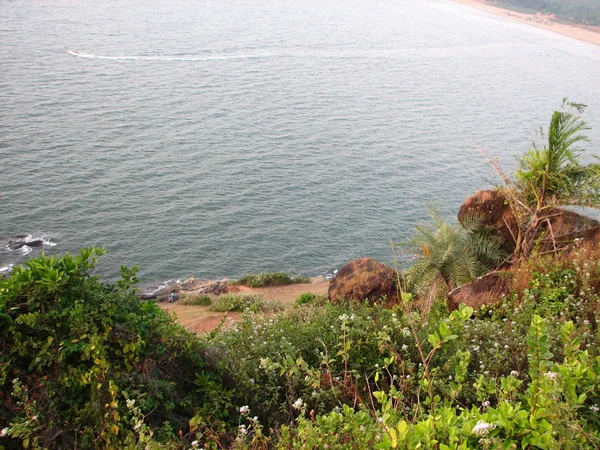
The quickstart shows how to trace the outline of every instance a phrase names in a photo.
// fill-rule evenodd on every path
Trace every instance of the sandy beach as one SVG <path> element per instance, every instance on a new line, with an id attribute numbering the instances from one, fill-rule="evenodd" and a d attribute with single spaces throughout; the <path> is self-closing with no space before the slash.
<path id="1" fill-rule="evenodd" d="M 556 22 L 553 15 L 535 14 L 526 14 L 508 10 L 480 0 L 450 0 L 452 1 L 500 16 L 526 23 L 536 27 L 551 31 L 583 41 L 597 45 L 600 45 L 600 27 L 589 27 L 585 28 L 581 26 L 567 24 Z"/>

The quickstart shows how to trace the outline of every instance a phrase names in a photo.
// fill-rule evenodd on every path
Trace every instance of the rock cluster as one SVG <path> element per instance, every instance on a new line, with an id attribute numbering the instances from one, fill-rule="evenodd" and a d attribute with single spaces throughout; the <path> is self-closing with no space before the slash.
<path id="1" fill-rule="evenodd" d="M 229 284 L 227 279 L 212 281 L 205 281 L 197 280 L 193 278 L 189 278 L 184 281 L 169 281 L 156 285 L 147 285 L 142 287 L 140 297 L 145 300 L 148 299 L 158 299 L 163 300 L 169 297 L 170 294 L 174 294 L 177 300 L 181 292 L 187 292 L 199 295 L 207 294 L 212 295 L 218 295 L 224 292 Z"/>
<path id="2" fill-rule="evenodd" d="M 587 245 L 596 245 L 600 240 L 600 222 L 563 208 L 555 208 L 545 212 L 543 218 L 534 226 L 527 229 L 525 238 L 527 243 L 535 243 L 537 252 L 550 252 L 572 248 L 576 241 L 580 240 Z M 467 198 L 459 210 L 458 215 L 459 221 L 469 213 L 481 215 L 483 224 L 492 227 L 498 235 L 502 237 L 505 243 L 505 250 L 511 253 L 515 250 L 516 238 L 518 230 L 517 222 L 501 190 L 481 190 Z M 501 272 L 492 272 L 472 282 L 456 288 L 448 294 L 450 308 L 454 309 L 461 303 L 477 308 L 483 305 L 487 305 L 499 302 L 508 292 L 510 287 L 511 269 Z"/>

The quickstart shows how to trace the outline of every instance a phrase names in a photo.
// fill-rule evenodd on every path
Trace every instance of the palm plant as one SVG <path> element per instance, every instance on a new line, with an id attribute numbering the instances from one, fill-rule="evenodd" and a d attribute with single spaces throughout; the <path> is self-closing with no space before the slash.
<path id="1" fill-rule="evenodd" d="M 401 243 L 400 247 L 414 255 L 416 262 L 407 270 L 406 275 L 407 282 L 422 296 L 426 304 L 430 305 L 434 297 L 439 291 L 442 286 L 449 291 L 460 285 L 467 283 L 499 266 L 507 255 L 502 249 L 502 240 L 488 228 L 481 226 L 481 217 L 474 215 L 467 215 L 457 224 L 450 224 L 442 218 L 438 209 L 434 206 L 429 206 L 429 212 L 434 224 L 416 226 L 417 234 Z"/>
<path id="2" fill-rule="evenodd" d="M 600 200 L 600 164 L 580 165 L 579 158 L 584 150 L 578 145 L 589 140 L 582 132 L 589 129 L 586 122 L 577 114 L 585 110 L 586 105 L 568 102 L 566 97 L 563 101 L 563 111 L 555 111 L 552 116 L 548 132 L 548 142 L 541 150 L 535 147 L 526 153 L 521 160 L 519 169 L 516 174 L 518 186 L 522 192 L 524 199 L 538 211 L 550 205 L 565 204 L 573 204 L 582 205 L 597 204 Z"/>
<path id="3" fill-rule="evenodd" d="M 589 141 L 583 132 L 589 128 L 579 115 L 585 110 L 586 105 L 569 102 L 564 98 L 561 110 L 553 113 L 548 130 L 547 144 L 541 149 L 535 147 L 527 152 L 522 158 L 514 181 L 505 177 L 506 187 L 504 191 L 513 213 L 517 220 L 518 230 L 516 239 L 515 258 L 526 257 L 533 251 L 540 236 L 540 226 L 549 226 L 549 219 L 552 215 L 554 207 L 563 205 L 596 206 L 600 204 L 600 163 L 582 165 L 579 160 L 585 150 L 579 145 Z"/>

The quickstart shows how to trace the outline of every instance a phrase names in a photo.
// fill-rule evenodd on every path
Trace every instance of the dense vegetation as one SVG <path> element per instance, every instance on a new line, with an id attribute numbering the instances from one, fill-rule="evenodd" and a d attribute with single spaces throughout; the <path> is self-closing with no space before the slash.
<path id="1" fill-rule="evenodd" d="M 207 372 L 200 342 L 179 326 L 153 302 L 140 302 L 133 289 L 135 270 L 122 269 L 123 277 L 116 286 L 103 284 L 90 274 L 102 250 L 84 249 L 76 258 L 68 255 L 58 259 L 42 257 L 28 261 L 24 266 L 16 267 L 9 278 L 0 282 L 0 423 L 3 427 L 0 447 L 18 448 L 20 443 L 25 448 L 111 448 L 132 447 L 149 439 L 165 442 L 185 438 L 176 434 L 180 429 L 187 433 L 189 418 L 200 411 L 209 411 L 216 419 L 221 415 L 219 407 L 227 398 L 205 394 L 218 391 L 220 381 Z"/>
<path id="2" fill-rule="evenodd" d="M 600 26 L 600 0 L 500 0 L 498 3 L 511 5 L 533 11 L 554 14 L 561 20 L 578 24 Z"/>
<path id="3" fill-rule="evenodd" d="M 135 291 L 136 270 L 123 267 L 117 285 L 104 284 L 92 275 L 100 250 L 88 248 L 75 257 L 32 259 L 0 283 L 0 449 L 35 448 L 122 449 L 418 449 L 598 449 L 600 440 L 600 243 L 577 241 L 566 251 L 539 252 L 535 244 L 545 236 L 533 233 L 557 203 L 598 204 L 599 165 L 579 165 L 581 132 L 586 126 L 570 107 L 581 110 L 581 105 L 564 104 L 567 109 L 553 114 L 547 144 L 524 155 L 519 172 L 505 179 L 504 193 L 517 218 L 520 243 L 512 259 L 510 291 L 492 307 L 447 309 L 445 291 L 506 260 L 490 230 L 476 226 L 477 217 L 452 226 L 434 214 L 434 225 L 420 228 L 415 238 L 405 243 L 416 252 L 416 268 L 399 277 L 400 293 L 396 306 L 387 309 L 377 302 L 333 303 L 314 295 L 303 294 L 292 308 L 266 315 L 260 298 L 235 296 L 189 298 L 190 303 L 210 304 L 219 310 L 246 309 L 242 320 L 230 328 L 220 328 L 201 338 L 187 333 L 153 302 L 141 302 Z"/>
<path id="4" fill-rule="evenodd" d="M 2 283 L 3 336 L 0 357 L 2 379 L 0 420 L 4 427 L 0 445 L 11 448 L 220 448 L 415 448 L 420 441 L 422 448 L 513 448 L 590 448 L 600 445 L 600 354 L 600 338 L 597 327 L 600 284 L 599 249 L 584 247 L 567 257 L 542 256 L 528 259 L 504 304 L 475 312 L 467 307 L 449 314 L 442 302 L 436 302 L 427 316 L 411 309 L 409 295 L 393 310 L 378 305 L 311 302 L 268 317 L 248 311 L 234 329 L 216 331 L 200 340 L 181 329 L 152 302 L 139 302 L 126 278 L 117 286 L 103 285 L 89 275 L 95 254 L 90 250 L 75 258 L 32 260 Z"/>

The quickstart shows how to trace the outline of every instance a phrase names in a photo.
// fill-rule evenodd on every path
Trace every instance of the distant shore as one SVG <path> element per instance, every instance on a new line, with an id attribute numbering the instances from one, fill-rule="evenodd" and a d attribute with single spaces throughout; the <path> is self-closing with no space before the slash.
<path id="1" fill-rule="evenodd" d="M 450 0 L 454 2 L 462 4 L 506 18 L 519 21 L 540 28 L 551 31 L 583 41 L 597 45 L 600 45 L 600 27 L 589 27 L 585 28 L 574 24 L 567 24 L 556 21 L 553 15 L 535 14 L 529 14 L 521 13 L 500 7 L 481 0 Z"/>

